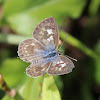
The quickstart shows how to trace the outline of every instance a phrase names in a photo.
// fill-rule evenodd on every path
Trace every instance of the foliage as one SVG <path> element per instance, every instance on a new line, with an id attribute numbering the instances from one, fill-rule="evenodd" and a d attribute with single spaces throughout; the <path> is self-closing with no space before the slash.
<path id="1" fill-rule="evenodd" d="M 0 100 L 39 100 L 37 99 L 44 100 L 60 100 L 62 99 L 67 100 L 65 99 L 72 100 L 95 100 L 95 98 L 94 94 L 96 93 L 97 96 L 99 100 L 100 98 L 98 95 L 98 88 L 100 88 L 99 83 L 100 85 L 100 38 L 98 38 L 100 32 L 99 28 L 100 24 L 98 23 L 99 19 L 98 12 L 99 5 L 99 0 L 92 0 L 88 3 L 89 0 L 38 0 L 6 0 L 2 1 L 2 0 L 0 2 L 0 58 L 0 72 L 3 76 L 5 81 L 10 89 L 16 89 L 17 93 L 14 97 L 11 97 L 4 93 L 1 86 L 0 87 Z M 76 67 L 73 71 L 73 72 L 67 75 L 61 76 L 57 76 L 53 77 L 46 74 L 41 76 L 42 77 L 35 78 L 31 78 L 26 75 L 25 70 L 29 63 L 26 63 L 17 58 L 17 53 L 18 45 L 22 40 L 32 38 L 32 32 L 33 30 L 40 21 L 50 16 L 54 17 L 58 25 L 60 32 L 60 38 L 65 41 L 64 46 L 61 48 L 63 49 L 65 54 L 66 54 L 66 49 L 73 57 L 75 56 L 78 60 L 77 64 L 75 62 Z M 66 32 L 67 28 L 72 31 L 68 31 L 72 34 L 70 34 Z M 67 33 L 68 34 L 69 34 L 67 39 L 65 39 Z M 65 47 L 68 42 L 67 47 L 69 47 L 69 49 Z M 78 25 L 79 29 L 76 29 Z M 72 47 L 68 45 L 72 45 L 74 47 Z M 96 40 L 94 43 L 93 39 L 93 37 L 95 41 Z M 66 29 L 63 31 L 64 27 Z M 71 51 L 70 53 L 69 51 L 70 49 Z M 77 24 L 75 23 L 78 22 Z M 97 37 L 96 39 L 94 38 Z"/>

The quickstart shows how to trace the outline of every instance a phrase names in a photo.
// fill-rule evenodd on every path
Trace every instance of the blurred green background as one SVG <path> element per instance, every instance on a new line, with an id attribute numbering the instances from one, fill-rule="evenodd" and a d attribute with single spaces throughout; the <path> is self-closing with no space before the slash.
<path id="1" fill-rule="evenodd" d="M 0 0 L 0 72 L 3 76 L 6 83 L 10 89 L 15 89 L 18 93 L 13 97 L 8 96 L 5 91 L 4 92 L 0 84 L 0 100 L 100 100 L 100 1 L 98 0 Z M 18 56 L 17 52 L 18 48 L 18 44 L 24 39 L 28 38 L 32 38 L 32 33 L 37 24 L 46 18 L 53 16 L 55 19 L 58 25 L 60 33 L 60 39 L 63 41 L 67 33 L 68 34 L 69 34 L 62 48 L 62 51 L 63 49 L 65 55 L 68 55 L 78 60 L 77 62 L 73 61 L 75 65 L 75 67 L 72 72 L 66 75 L 58 76 L 50 76 L 46 74 L 38 78 L 31 78 L 26 75 L 25 70 L 29 63 L 26 63 L 19 59 Z"/>

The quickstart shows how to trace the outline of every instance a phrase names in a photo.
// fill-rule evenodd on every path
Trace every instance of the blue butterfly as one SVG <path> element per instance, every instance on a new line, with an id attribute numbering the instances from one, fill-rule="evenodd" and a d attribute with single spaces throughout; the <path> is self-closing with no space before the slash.
<path id="1" fill-rule="evenodd" d="M 26 68 L 26 72 L 28 76 L 34 77 L 38 77 L 42 75 L 46 72 L 50 75 L 61 75 L 66 74 L 72 71 L 73 68 L 75 67 L 72 61 L 66 57 L 62 55 L 61 56 L 57 50 L 59 43 L 59 33 L 57 25 L 53 17 L 49 17 L 51 18 L 47 18 L 38 24 L 33 33 L 33 39 L 28 39 L 24 40 L 19 44 L 18 51 L 18 55 L 20 58 L 21 59 L 26 62 L 30 62 L 31 64 Z"/>

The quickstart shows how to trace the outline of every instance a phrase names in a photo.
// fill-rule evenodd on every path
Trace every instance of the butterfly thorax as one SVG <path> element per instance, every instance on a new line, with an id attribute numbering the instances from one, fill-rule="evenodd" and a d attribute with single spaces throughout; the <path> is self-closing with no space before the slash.
<path id="1" fill-rule="evenodd" d="M 49 60 L 55 59 L 54 58 L 58 55 L 57 52 L 55 50 L 51 50 L 53 51 L 49 51 L 46 56 L 42 57 Z"/>

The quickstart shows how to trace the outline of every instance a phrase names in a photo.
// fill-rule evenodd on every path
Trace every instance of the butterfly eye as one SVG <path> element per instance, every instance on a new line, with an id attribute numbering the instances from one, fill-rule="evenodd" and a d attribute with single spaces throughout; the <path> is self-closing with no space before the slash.
<path id="1" fill-rule="evenodd" d="M 60 55 L 64 52 L 62 51 L 57 51 L 57 54 Z"/>

